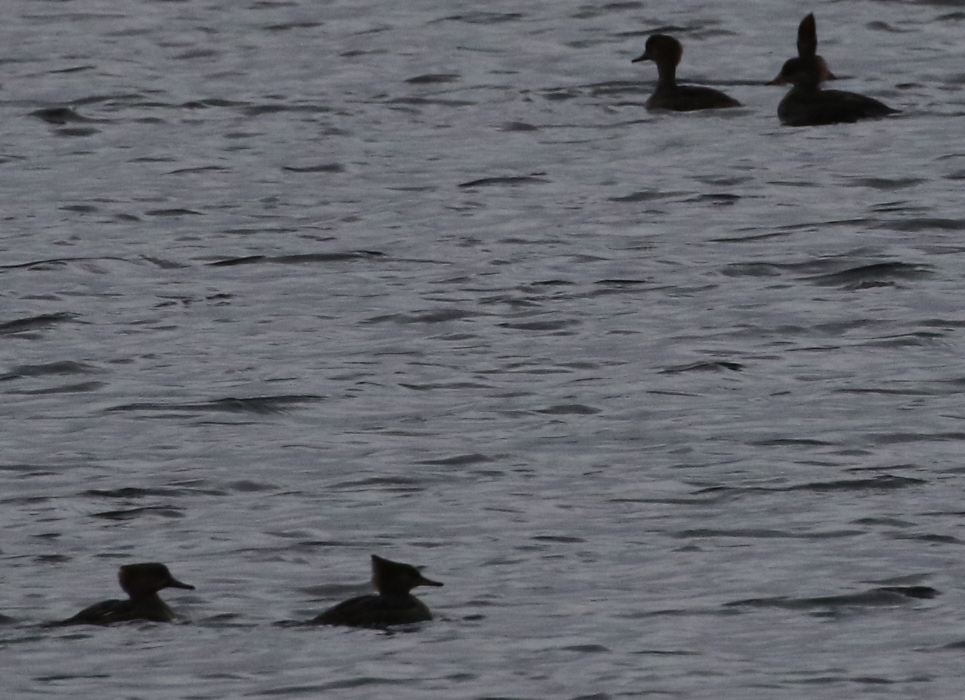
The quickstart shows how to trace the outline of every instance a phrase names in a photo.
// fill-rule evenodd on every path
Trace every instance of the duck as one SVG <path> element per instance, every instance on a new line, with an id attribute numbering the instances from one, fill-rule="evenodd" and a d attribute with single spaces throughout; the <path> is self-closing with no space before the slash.
<path id="1" fill-rule="evenodd" d="M 809 13 L 799 24 L 797 42 L 798 58 L 811 63 L 820 76 L 820 83 L 829 80 L 836 80 L 837 78 L 831 71 L 823 57 L 817 54 L 817 47 L 818 43 L 816 29 L 816 21 L 813 13 Z"/>
<path id="2" fill-rule="evenodd" d="M 373 554 L 371 558 L 372 583 L 379 593 L 360 596 L 342 602 L 324 611 L 311 620 L 311 624 L 318 624 L 378 628 L 429 621 L 433 615 L 425 604 L 410 593 L 411 589 L 418 586 L 442 587 L 443 583 L 426 578 L 417 567 L 408 564 L 392 561 Z"/>
<path id="3" fill-rule="evenodd" d="M 158 591 L 168 587 L 192 590 L 196 588 L 174 578 L 167 566 L 160 563 L 138 563 L 121 566 L 118 572 L 118 579 L 120 586 L 130 597 L 126 600 L 109 600 L 89 606 L 70 618 L 58 624 L 64 625 L 87 624 L 103 625 L 139 620 L 157 622 L 170 622 L 175 618 L 174 614 L 158 595 Z"/>
<path id="4" fill-rule="evenodd" d="M 710 109 L 729 108 L 743 106 L 740 102 L 718 90 L 701 86 L 678 85 L 676 81 L 676 68 L 681 59 L 683 51 L 682 44 L 674 37 L 662 34 L 654 34 L 649 37 L 645 45 L 645 52 L 640 56 L 632 60 L 633 63 L 650 60 L 656 63 L 658 71 L 657 87 L 645 104 L 648 110 L 692 111 Z"/>
<path id="5" fill-rule="evenodd" d="M 777 112 L 781 123 L 791 126 L 811 126 L 841 123 L 853 123 L 860 120 L 881 118 L 899 111 L 873 98 L 854 93 L 837 90 L 821 90 L 822 74 L 819 65 L 811 59 L 798 57 L 786 61 L 777 77 L 769 85 L 792 85 L 792 88 L 779 104 Z"/>

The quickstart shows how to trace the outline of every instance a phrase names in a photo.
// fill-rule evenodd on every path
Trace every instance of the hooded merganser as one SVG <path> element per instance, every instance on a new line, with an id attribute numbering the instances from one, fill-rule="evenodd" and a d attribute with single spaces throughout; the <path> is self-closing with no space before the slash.
<path id="1" fill-rule="evenodd" d="M 657 86 L 652 96 L 646 101 L 646 109 L 653 110 L 690 111 L 721 108 L 740 107 L 741 103 L 722 92 L 708 87 L 683 85 L 677 85 L 675 73 L 683 52 L 682 44 L 670 35 L 656 34 L 649 37 L 646 43 L 644 53 L 631 62 L 638 62 L 650 60 L 656 63 L 658 70 L 658 79 Z"/>
<path id="2" fill-rule="evenodd" d="M 823 57 L 817 54 L 817 47 L 818 43 L 816 31 L 816 21 L 812 12 L 800 22 L 798 30 L 797 47 L 799 58 L 811 63 L 820 76 L 820 82 L 837 79 L 830 70 Z"/>
<path id="3" fill-rule="evenodd" d="M 170 622 L 174 617 L 173 613 L 157 594 L 159 590 L 170 587 L 194 590 L 194 586 L 179 581 L 173 577 L 165 565 L 158 563 L 140 563 L 121 566 L 118 573 L 118 580 L 121 587 L 129 596 L 129 600 L 108 600 L 88 607 L 60 624 L 108 624 L 136 620 L 144 620 L 158 622 Z"/>
<path id="4" fill-rule="evenodd" d="M 422 585 L 440 587 L 442 583 L 425 578 L 417 567 L 372 555 L 372 582 L 379 594 L 359 596 L 333 606 L 312 619 L 310 623 L 362 627 L 385 627 L 393 625 L 413 623 L 431 620 L 432 614 L 427 606 L 410 593 L 411 588 Z"/>
<path id="5" fill-rule="evenodd" d="M 816 62 L 798 57 L 786 61 L 779 75 L 768 84 L 781 85 L 792 84 L 792 88 L 778 105 L 778 116 L 783 124 L 791 126 L 804 126 L 851 123 L 864 119 L 880 118 L 899 111 L 875 99 L 854 93 L 835 90 L 820 90 L 822 75 Z"/>

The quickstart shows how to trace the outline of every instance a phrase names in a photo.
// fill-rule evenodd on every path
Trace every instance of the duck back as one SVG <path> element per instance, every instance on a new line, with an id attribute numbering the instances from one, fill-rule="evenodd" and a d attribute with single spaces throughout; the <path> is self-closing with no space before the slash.
<path id="1" fill-rule="evenodd" d="M 153 600 L 109 600 L 89 606 L 70 618 L 62 622 L 63 625 L 86 624 L 104 625 L 113 623 L 140 620 L 158 622 L 171 622 L 174 618 L 173 612 L 158 596 Z"/>
<path id="2" fill-rule="evenodd" d="M 361 596 L 347 600 L 332 607 L 321 613 L 312 620 L 312 624 L 322 624 L 361 627 L 384 627 L 428 621 L 433 618 L 427 606 L 411 594 L 399 595 L 380 595 L 374 594 Z"/>
<path id="3" fill-rule="evenodd" d="M 684 112 L 711 109 L 738 107 L 742 106 L 740 102 L 722 92 L 709 87 L 685 85 L 673 85 L 665 87 L 660 85 L 644 105 L 649 110 L 667 110 Z"/>
<path id="4" fill-rule="evenodd" d="M 783 124 L 791 126 L 802 126 L 825 125 L 839 123 L 852 123 L 866 119 L 878 119 L 898 112 L 898 111 L 873 98 L 858 94 L 836 90 L 805 90 L 795 87 L 781 101 L 778 108 L 778 117 Z"/>

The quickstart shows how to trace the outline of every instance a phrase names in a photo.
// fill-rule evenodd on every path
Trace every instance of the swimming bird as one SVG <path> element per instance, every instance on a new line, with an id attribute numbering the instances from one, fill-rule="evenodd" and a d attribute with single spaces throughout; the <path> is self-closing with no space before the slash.
<path id="1" fill-rule="evenodd" d="M 139 563 L 121 566 L 118 573 L 119 586 L 130 596 L 128 600 L 109 600 L 89 606 L 72 617 L 60 623 L 64 625 L 81 624 L 97 624 L 102 625 L 135 620 L 142 620 L 158 622 L 169 622 L 174 618 L 174 614 L 158 595 L 158 591 L 170 587 L 194 590 L 194 586 L 176 580 L 164 564 L 156 563 Z"/>
<path id="2" fill-rule="evenodd" d="M 335 605 L 316 616 L 310 623 L 362 627 L 384 627 L 432 620 L 432 614 L 427 606 L 409 592 L 416 586 L 429 586 L 442 587 L 442 583 L 428 579 L 414 566 L 389 560 L 372 554 L 372 582 L 379 593 L 356 597 Z"/>
<path id="3" fill-rule="evenodd" d="M 836 90 L 821 90 L 822 73 L 819 66 L 811 60 L 798 57 L 786 61 L 777 77 L 768 84 L 781 85 L 792 84 L 792 88 L 778 105 L 778 117 L 783 124 L 791 126 L 809 126 L 856 122 L 860 120 L 880 118 L 899 111 L 873 98 L 854 93 Z"/>
<path id="4" fill-rule="evenodd" d="M 632 60 L 633 63 L 649 60 L 656 63 L 658 71 L 657 87 L 645 104 L 647 110 L 691 111 L 742 106 L 740 102 L 720 91 L 702 86 L 678 85 L 676 81 L 676 68 L 681 59 L 683 51 L 681 43 L 672 36 L 660 34 L 654 34 L 648 38 L 643 55 Z"/>

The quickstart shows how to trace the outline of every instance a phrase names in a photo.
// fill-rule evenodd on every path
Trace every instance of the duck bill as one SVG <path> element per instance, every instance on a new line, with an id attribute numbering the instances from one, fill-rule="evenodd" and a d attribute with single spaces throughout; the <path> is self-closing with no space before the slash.
<path id="1" fill-rule="evenodd" d="M 195 587 L 192 585 L 184 583 L 172 577 L 171 577 L 167 585 L 171 587 L 190 590 L 195 590 Z"/>
<path id="2" fill-rule="evenodd" d="M 632 63 L 640 62 L 650 60 L 652 60 L 652 56 L 651 58 L 646 51 L 642 55 L 636 58 L 631 60 Z"/>
<path id="3" fill-rule="evenodd" d="M 771 81 L 764 84 L 770 86 L 775 85 L 780 86 L 787 85 L 790 83 L 781 75 L 779 75 Z"/>
<path id="4" fill-rule="evenodd" d="M 417 585 L 441 587 L 445 584 L 432 580 L 420 575 L 420 578 Z"/>

